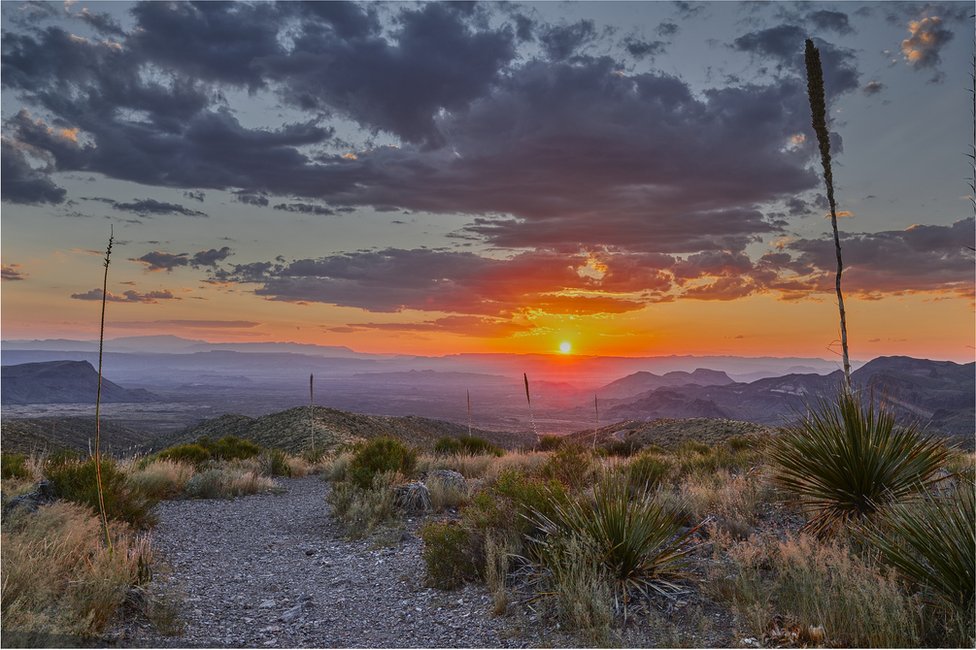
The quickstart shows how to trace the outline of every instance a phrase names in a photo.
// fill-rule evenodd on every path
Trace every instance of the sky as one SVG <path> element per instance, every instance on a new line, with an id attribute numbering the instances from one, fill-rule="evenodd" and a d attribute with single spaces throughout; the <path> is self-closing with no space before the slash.
<path id="1" fill-rule="evenodd" d="M 839 327 L 833 290 L 835 261 L 817 144 L 810 122 L 803 56 L 804 39 L 812 38 L 823 60 L 842 248 L 851 357 L 860 360 L 894 354 L 969 362 L 974 358 L 974 225 L 971 180 L 973 27 L 971 2 L 697 3 L 680 2 L 412 3 L 107 3 L 78 1 L 2 3 L 2 167 L 0 171 L 3 339 L 97 337 L 104 249 L 113 228 L 106 331 L 109 337 L 167 334 L 212 341 L 290 341 L 345 346 L 365 352 L 437 355 L 471 352 L 555 353 L 566 343 L 573 354 L 634 356 L 684 354 L 839 357 Z"/>

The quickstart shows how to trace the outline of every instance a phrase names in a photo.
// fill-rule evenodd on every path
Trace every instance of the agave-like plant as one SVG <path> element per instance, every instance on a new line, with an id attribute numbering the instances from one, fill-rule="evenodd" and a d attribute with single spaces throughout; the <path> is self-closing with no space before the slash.
<path id="1" fill-rule="evenodd" d="M 934 494 L 914 503 L 890 505 L 876 521 L 862 527 L 861 534 L 880 554 L 882 561 L 894 567 L 903 575 L 943 601 L 959 615 L 959 619 L 972 635 L 974 592 L 976 588 L 976 485 L 964 479 L 947 495 Z"/>
<path id="2" fill-rule="evenodd" d="M 627 602 L 630 593 L 637 591 L 647 596 L 651 591 L 670 597 L 683 590 L 672 581 L 681 575 L 684 557 L 693 549 L 685 544 L 694 530 L 683 530 L 675 515 L 660 505 L 648 489 L 633 490 L 627 481 L 607 476 L 594 486 L 592 495 L 566 501 L 553 501 L 549 515 L 534 511 L 532 517 L 541 536 L 533 538 L 537 557 L 545 564 L 558 565 L 567 539 L 575 540 L 583 544 L 602 571 L 613 583 L 616 603 Z"/>
<path id="3" fill-rule="evenodd" d="M 835 402 L 823 399 L 796 424 L 786 428 L 771 446 L 769 453 L 773 468 L 772 480 L 778 486 L 794 494 L 811 517 L 804 529 L 822 536 L 833 532 L 844 524 L 866 518 L 885 505 L 917 494 L 941 479 L 939 472 L 949 456 L 949 449 L 939 441 L 921 432 L 916 424 L 897 428 L 892 412 L 871 399 L 861 400 L 852 391 L 843 390 Z"/>

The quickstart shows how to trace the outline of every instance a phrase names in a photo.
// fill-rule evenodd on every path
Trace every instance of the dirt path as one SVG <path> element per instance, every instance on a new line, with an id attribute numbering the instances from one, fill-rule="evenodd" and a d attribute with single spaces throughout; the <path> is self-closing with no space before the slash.
<path id="1" fill-rule="evenodd" d="M 182 597 L 180 617 L 185 624 L 182 636 L 163 637 L 145 625 L 128 625 L 119 642 L 125 646 L 326 647 L 509 647 L 539 643 L 532 631 L 533 622 L 492 616 L 490 598 L 484 589 L 473 585 L 449 593 L 425 587 L 420 539 L 410 534 L 394 548 L 371 548 L 369 542 L 344 541 L 329 516 L 325 496 L 329 486 L 317 477 L 282 480 L 286 493 L 258 495 L 229 500 L 192 500 L 163 502 L 159 507 L 159 523 L 154 530 L 154 545 L 173 572 L 169 582 Z"/>

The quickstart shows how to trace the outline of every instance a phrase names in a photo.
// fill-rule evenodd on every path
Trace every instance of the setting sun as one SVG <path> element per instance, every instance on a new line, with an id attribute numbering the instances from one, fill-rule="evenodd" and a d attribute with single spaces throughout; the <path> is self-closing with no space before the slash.
<path id="1" fill-rule="evenodd" d="M 560 342 L 559 349 L 560 353 L 564 354 L 568 354 L 572 352 L 572 347 L 571 343 L 567 341 Z"/>

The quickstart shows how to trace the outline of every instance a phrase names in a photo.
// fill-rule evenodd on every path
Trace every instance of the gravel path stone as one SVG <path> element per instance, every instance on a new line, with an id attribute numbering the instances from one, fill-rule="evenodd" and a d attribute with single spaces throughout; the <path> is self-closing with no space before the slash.
<path id="1" fill-rule="evenodd" d="M 519 614 L 502 618 L 491 615 L 491 599 L 484 587 L 472 585 L 449 593 L 425 587 L 420 539 L 408 532 L 395 547 L 374 547 L 370 541 L 344 541 L 331 518 L 325 499 L 329 484 L 311 477 L 281 480 L 284 493 L 255 495 L 231 500 L 191 500 L 163 502 L 158 508 L 159 522 L 154 531 L 154 547 L 171 569 L 168 585 L 181 596 L 180 617 L 184 624 L 182 636 L 162 636 L 145 623 L 129 623 L 116 633 L 118 645 L 135 647 L 515 647 L 542 643 L 534 621 Z"/>

